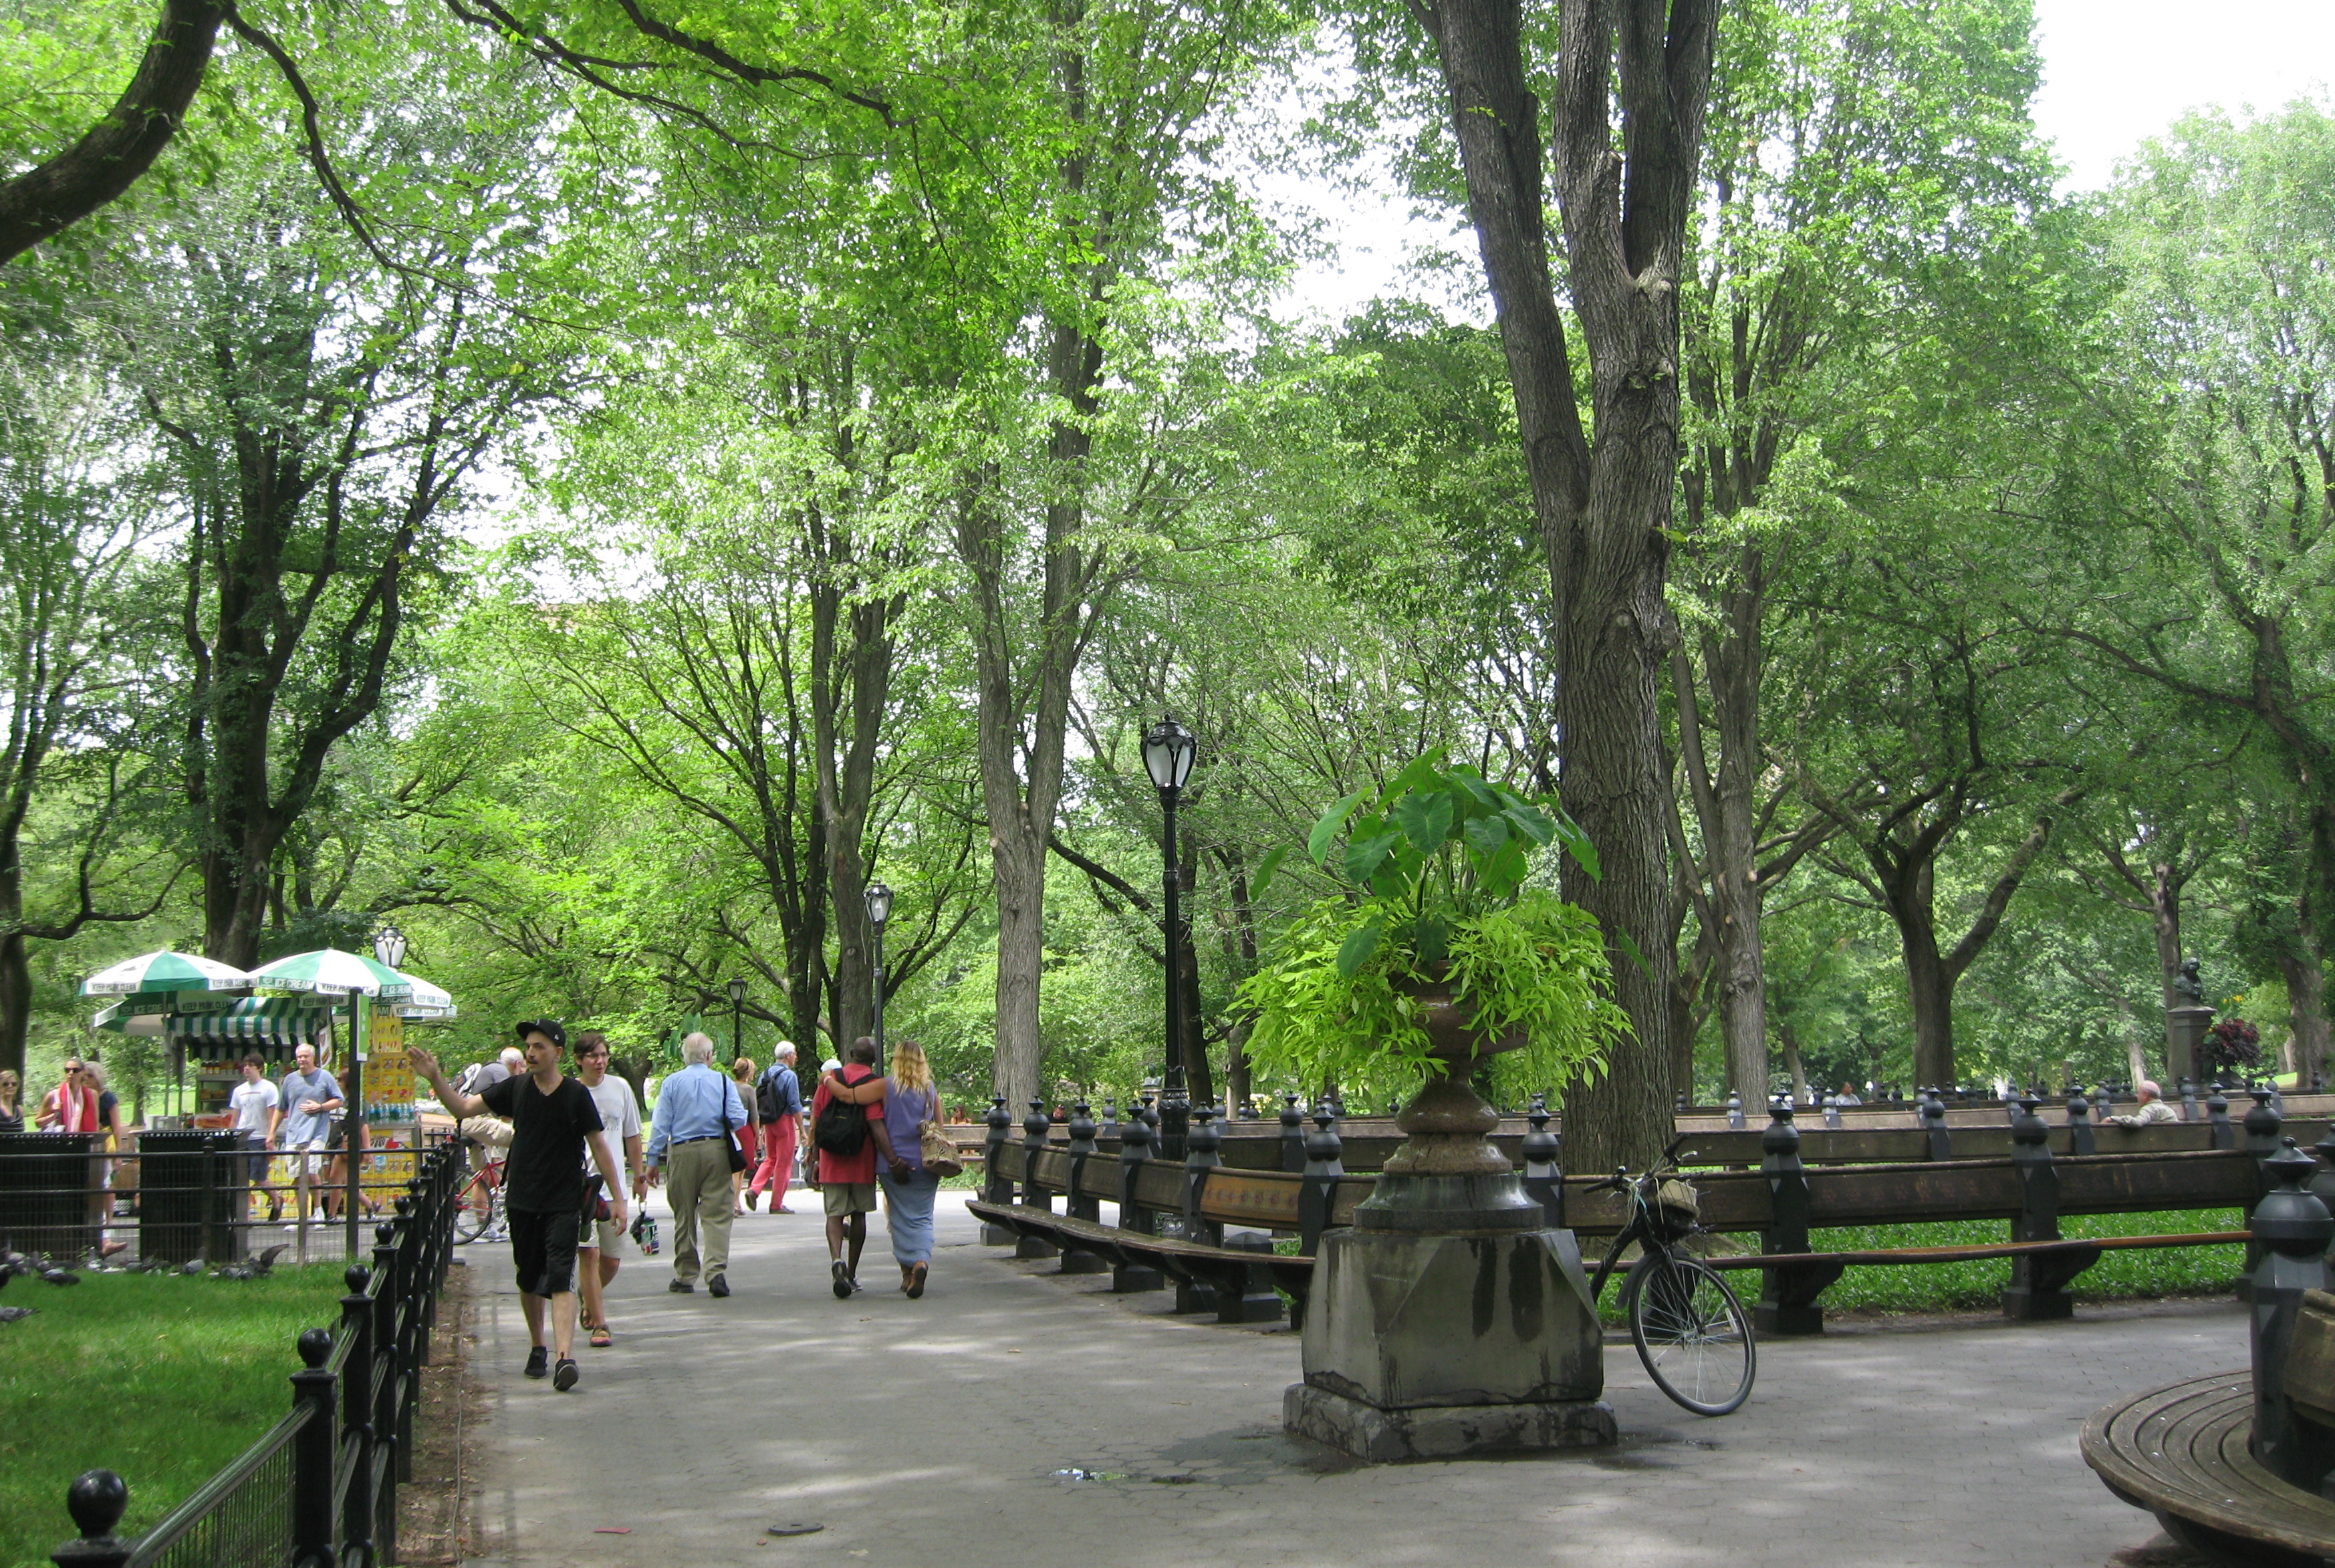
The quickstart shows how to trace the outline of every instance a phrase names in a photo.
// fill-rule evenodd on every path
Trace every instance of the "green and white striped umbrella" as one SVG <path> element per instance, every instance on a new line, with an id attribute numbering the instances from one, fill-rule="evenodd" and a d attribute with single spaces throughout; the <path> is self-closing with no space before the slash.
<path id="1" fill-rule="evenodd" d="M 245 990 L 254 983 L 252 976 L 234 967 L 201 956 L 164 950 L 126 960 L 109 967 L 83 982 L 80 993 L 85 996 Z"/>
<path id="2" fill-rule="evenodd" d="M 398 1003 L 394 1010 L 398 1016 L 411 1020 L 451 1020 L 459 1015 L 456 1004 L 449 992 L 420 977 L 399 972 L 412 988 L 408 999 Z"/>
<path id="3" fill-rule="evenodd" d="M 343 996 L 357 994 L 401 1002 L 412 996 L 414 983 L 405 976 L 367 956 L 329 948 L 280 958 L 252 972 L 247 983 L 263 988 Z"/>

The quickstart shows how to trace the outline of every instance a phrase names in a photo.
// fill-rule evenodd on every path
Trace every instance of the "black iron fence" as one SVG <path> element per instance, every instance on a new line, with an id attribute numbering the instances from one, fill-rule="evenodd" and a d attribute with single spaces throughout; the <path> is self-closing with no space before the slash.
<path id="1" fill-rule="evenodd" d="M 371 1263 L 349 1267 L 337 1331 L 312 1328 L 297 1337 L 290 1412 L 253 1446 L 140 1537 L 127 1540 L 113 1534 L 129 1504 L 129 1486 L 112 1470 L 90 1470 L 72 1483 L 66 1505 L 82 1535 L 56 1548 L 53 1562 L 77 1568 L 369 1568 L 396 1561 L 397 1489 L 411 1477 L 415 1420 L 438 1302 L 451 1259 L 457 1200 L 465 1170 L 460 1146 L 444 1146 L 420 1156 L 420 1167 L 393 1200 L 393 1215 L 374 1227 Z"/>
<path id="2" fill-rule="evenodd" d="M 364 1222 L 385 1218 L 393 1198 L 407 1192 L 431 1151 L 456 1135 L 425 1130 L 419 1147 L 369 1147 L 359 1152 L 359 1209 L 351 1224 L 344 1151 L 310 1152 L 249 1148 L 231 1131 L 149 1129 L 137 1134 L 131 1147 L 108 1154 L 90 1134 L 0 1134 L 0 1245 L 63 1261 L 93 1257 L 157 1263 L 233 1264 L 280 1241 L 290 1245 L 300 1263 L 339 1247 L 352 1260 L 363 1253 Z"/>

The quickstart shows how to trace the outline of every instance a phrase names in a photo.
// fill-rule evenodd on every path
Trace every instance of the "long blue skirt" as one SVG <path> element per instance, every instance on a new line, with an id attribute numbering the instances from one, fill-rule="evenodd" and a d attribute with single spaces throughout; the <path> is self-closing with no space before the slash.
<path id="1" fill-rule="evenodd" d="M 930 1262 L 934 1247 L 935 1203 L 939 1179 L 920 1169 L 897 1179 L 887 1171 L 878 1170 L 895 1262 L 903 1266 Z"/>

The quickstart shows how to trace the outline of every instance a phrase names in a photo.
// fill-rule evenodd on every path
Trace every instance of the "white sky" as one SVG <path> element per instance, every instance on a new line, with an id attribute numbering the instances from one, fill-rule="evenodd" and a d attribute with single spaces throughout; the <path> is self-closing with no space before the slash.
<path id="1" fill-rule="evenodd" d="M 2038 123 L 2068 170 L 2063 190 L 2096 189 L 2112 179 L 2115 163 L 2191 108 L 2217 104 L 2234 112 L 2274 111 L 2298 96 L 2323 93 L 2335 76 L 2335 0 L 2035 0 L 2045 82 L 2033 105 Z M 1441 290 L 1402 275 L 1406 252 L 1416 246 L 1454 246 L 1473 259 L 1472 237 L 1449 238 L 1439 226 L 1410 221 L 1403 200 L 1342 197 L 1323 190 L 1308 203 L 1328 217 L 1341 245 L 1338 259 L 1304 269 L 1287 305 L 1335 322 L 1372 297 L 1402 292 L 1423 295 L 1462 315 L 1478 315 L 1480 305 L 1441 297 Z M 1268 180 L 1274 196 L 1296 199 L 1303 187 Z"/>

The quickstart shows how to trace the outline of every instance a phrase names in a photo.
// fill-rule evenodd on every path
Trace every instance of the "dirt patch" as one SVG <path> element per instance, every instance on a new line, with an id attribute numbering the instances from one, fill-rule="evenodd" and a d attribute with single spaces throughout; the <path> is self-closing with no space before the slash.
<path id="1" fill-rule="evenodd" d="M 422 1370 L 421 1405 L 416 1418 L 411 1480 L 399 1488 L 398 1553 L 400 1563 L 447 1568 L 482 1551 L 476 1519 L 480 1455 L 489 1405 L 485 1388 L 470 1372 L 470 1353 L 475 1339 L 475 1300 L 471 1268 L 451 1268 L 431 1340 L 431 1364 Z"/>

